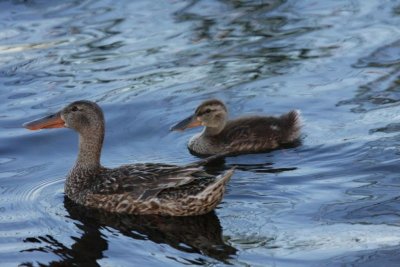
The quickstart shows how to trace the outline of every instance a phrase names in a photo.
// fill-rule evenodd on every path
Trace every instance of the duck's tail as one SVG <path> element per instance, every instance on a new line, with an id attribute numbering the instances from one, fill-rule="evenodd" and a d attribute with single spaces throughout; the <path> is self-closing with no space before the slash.
<path id="1" fill-rule="evenodd" d="M 206 200 L 205 201 L 203 214 L 207 213 L 214 209 L 221 201 L 223 197 L 225 190 L 227 182 L 228 183 L 232 176 L 234 172 L 234 168 L 231 168 L 231 169 L 220 175 L 216 177 L 216 181 L 205 188 L 197 197 L 200 199 Z"/>
<path id="2" fill-rule="evenodd" d="M 299 110 L 292 110 L 286 114 L 282 115 L 281 119 L 282 118 L 284 122 L 284 126 L 283 129 L 286 129 L 285 134 L 286 136 L 282 139 L 284 139 L 285 143 L 288 143 L 296 141 L 300 136 L 300 132 L 302 124 L 301 119 L 301 115 Z"/>
<path id="3" fill-rule="evenodd" d="M 216 177 L 216 181 L 209 186 L 204 190 L 203 189 L 203 193 L 207 191 L 207 190 L 211 192 L 215 189 L 213 188 L 217 188 L 221 186 L 222 186 L 224 189 L 226 185 L 230 180 L 234 172 L 235 168 L 235 166 L 224 173 Z"/>

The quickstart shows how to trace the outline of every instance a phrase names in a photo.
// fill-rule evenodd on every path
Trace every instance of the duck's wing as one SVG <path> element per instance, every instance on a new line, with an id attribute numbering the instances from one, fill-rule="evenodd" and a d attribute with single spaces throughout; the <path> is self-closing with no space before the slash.
<path id="1" fill-rule="evenodd" d="M 140 164 L 126 165 L 113 169 L 106 169 L 99 174 L 96 190 L 98 194 L 128 194 L 132 197 L 138 200 L 143 200 L 151 198 L 157 195 L 163 190 L 177 188 L 191 183 L 199 179 L 211 176 L 207 174 L 198 166 L 183 167 L 174 165 L 147 163 L 145 164 Z"/>
<path id="2" fill-rule="evenodd" d="M 251 117 L 247 118 L 245 117 L 230 122 L 227 126 L 224 131 L 224 136 L 226 147 L 226 151 L 230 151 L 235 152 L 256 150 L 269 144 L 273 146 L 276 141 L 279 137 L 279 122 L 276 118 L 272 117 Z"/>

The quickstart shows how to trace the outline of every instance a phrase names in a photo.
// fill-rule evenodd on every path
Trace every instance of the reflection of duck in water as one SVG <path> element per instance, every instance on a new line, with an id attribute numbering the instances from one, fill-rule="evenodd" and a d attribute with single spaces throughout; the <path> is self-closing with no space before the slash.
<path id="1" fill-rule="evenodd" d="M 57 113 L 53 115 L 27 123 L 23 126 L 31 130 L 67 127 L 76 130 L 79 134 L 79 154 L 76 162 L 66 179 L 65 192 L 69 198 L 79 204 L 93 208 L 99 208 L 111 212 L 135 214 L 153 214 L 179 216 L 186 216 L 204 214 L 213 210 L 222 199 L 226 184 L 234 171 L 229 171 L 222 175 L 215 177 L 205 173 L 197 163 L 185 166 L 179 166 L 163 164 L 139 164 L 125 165 L 112 169 L 101 167 L 100 158 L 104 135 L 104 119 L 102 110 L 97 104 L 89 101 L 77 101 L 67 106 Z"/>
<path id="2" fill-rule="evenodd" d="M 27 252 L 39 251 L 56 254 L 63 259 L 58 262 L 52 262 L 50 266 L 69 266 L 73 265 L 82 266 L 99 266 L 96 261 L 104 257 L 103 253 L 108 249 L 107 238 L 99 230 L 105 227 L 110 227 L 116 229 L 122 234 L 128 237 L 139 240 L 148 240 L 158 244 L 167 244 L 175 249 L 189 253 L 196 253 L 205 255 L 223 262 L 225 262 L 236 253 L 236 249 L 224 243 L 222 236 L 222 229 L 217 216 L 213 212 L 200 216 L 176 217 L 163 217 L 152 215 L 143 216 L 113 214 L 96 209 L 88 209 L 74 203 L 65 197 L 64 205 L 68 212 L 71 219 L 80 221 L 76 225 L 83 231 L 83 235 L 78 238 L 74 238 L 75 242 L 70 248 L 59 242 L 53 237 L 48 235 L 44 236 L 27 238 L 23 242 L 41 243 L 39 247 L 22 251 Z M 29 262 L 25 264 L 29 267 Z"/>
<path id="3" fill-rule="evenodd" d="M 194 114 L 180 122 L 171 128 L 171 130 L 186 130 L 184 129 L 200 126 L 205 126 L 203 132 L 192 137 L 188 144 L 189 149 L 195 153 L 201 155 L 224 154 L 232 154 L 255 153 L 275 149 L 285 144 L 289 144 L 294 142 L 299 138 L 300 132 L 300 119 L 299 112 L 294 110 L 279 117 L 255 116 L 242 117 L 232 120 L 227 120 L 228 112 L 226 107 L 222 101 L 213 99 L 203 102 L 196 110 Z"/>

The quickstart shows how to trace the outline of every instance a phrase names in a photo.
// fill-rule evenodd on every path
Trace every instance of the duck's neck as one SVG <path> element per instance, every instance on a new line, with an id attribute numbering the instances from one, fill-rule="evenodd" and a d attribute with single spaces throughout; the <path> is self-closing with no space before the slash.
<path id="1" fill-rule="evenodd" d="M 100 163 L 101 152 L 103 143 L 104 135 L 104 126 L 102 125 L 95 129 L 89 129 L 79 133 L 79 153 L 77 159 L 73 168 L 73 170 L 78 171 L 94 171 L 100 168 L 101 164 Z"/>
<path id="2" fill-rule="evenodd" d="M 68 197 L 81 204 L 84 203 L 87 190 L 90 190 L 93 183 L 92 177 L 95 180 L 96 175 L 101 169 L 100 160 L 101 152 L 104 136 L 104 125 L 98 129 L 79 133 L 79 154 L 74 166 L 67 177 L 65 185 L 65 192 Z"/>
<path id="3" fill-rule="evenodd" d="M 214 127 L 205 127 L 205 129 L 203 131 L 203 135 L 206 136 L 213 136 L 217 135 L 222 132 L 226 125 L 226 121 L 222 121 L 218 126 Z"/>

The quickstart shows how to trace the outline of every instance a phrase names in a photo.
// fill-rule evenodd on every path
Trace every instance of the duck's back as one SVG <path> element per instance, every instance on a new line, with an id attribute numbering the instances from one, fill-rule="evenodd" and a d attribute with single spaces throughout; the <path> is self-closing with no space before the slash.
<path id="1" fill-rule="evenodd" d="M 221 201 L 227 183 L 232 175 L 233 171 L 229 171 L 224 174 L 216 177 L 203 171 L 200 166 L 178 166 L 166 164 L 159 164 L 140 164 L 124 165 L 120 167 L 112 169 L 103 168 L 96 174 L 90 177 L 86 177 L 86 181 L 90 180 L 90 184 L 83 191 L 76 195 L 67 194 L 69 198 L 82 205 L 93 208 L 99 208 L 110 212 L 136 214 L 152 214 L 182 216 L 205 214 L 215 208 L 217 204 Z"/>
<path id="2" fill-rule="evenodd" d="M 290 111 L 290 112 L 279 117 L 265 116 L 257 116 L 243 117 L 228 121 L 223 131 L 217 136 L 215 136 L 217 143 L 224 143 L 226 152 L 234 153 L 249 152 L 259 152 L 265 150 L 274 149 L 283 144 L 294 142 L 295 140 L 299 138 L 300 128 L 299 113 L 296 111 Z"/>

